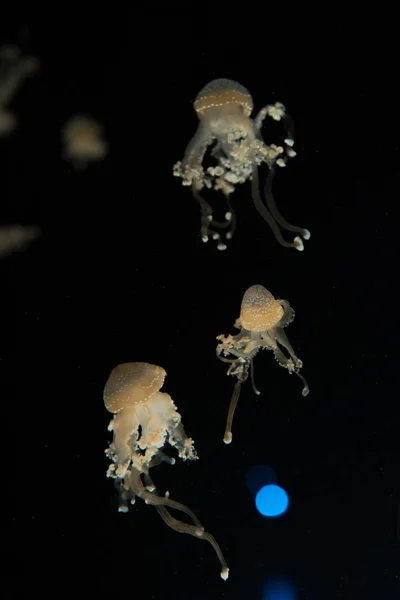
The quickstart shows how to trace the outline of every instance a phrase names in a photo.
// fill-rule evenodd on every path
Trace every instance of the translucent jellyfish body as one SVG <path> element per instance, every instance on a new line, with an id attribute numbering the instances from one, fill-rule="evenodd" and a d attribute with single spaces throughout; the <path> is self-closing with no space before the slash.
<path id="1" fill-rule="evenodd" d="M 245 293 L 242 300 L 240 316 L 236 321 L 235 325 L 240 331 L 237 335 L 217 336 L 219 341 L 216 352 L 219 359 L 230 365 L 227 374 L 237 378 L 230 404 L 224 437 L 224 442 L 228 444 L 232 441 L 232 421 L 239 397 L 242 383 L 246 380 L 250 371 L 253 389 L 256 394 L 260 394 L 254 383 L 254 369 L 253 360 L 260 349 L 269 349 L 273 351 L 275 358 L 281 366 L 287 368 L 290 374 L 295 373 L 303 383 L 303 396 L 309 393 L 308 383 L 300 373 L 302 362 L 296 355 L 283 329 L 294 320 L 294 311 L 286 300 L 276 300 L 266 288 L 260 285 L 253 285 Z M 288 356 L 283 353 L 282 348 L 287 351 Z"/>
<path id="2" fill-rule="evenodd" d="M 221 576 L 225 581 L 228 577 L 229 571 L 220 549 L 213 536 L 205 531 L 195 514 L 187 507 L 170 499 L 168 491 L 164 496 L 158 495 L 150 474 L 151 469 L 162 462 L 174 464 L 176 460 L 169 457 L 162 451 L 167 443 L 178 451 L 178 456 L 184 460 L 193 460 L 197 458 L 192 439 L 186 436 L 177 408 L 169 395 L 160 391 L 166 375 L 165 371 L 162 367 L 142 362 L 120 364 L 112 371 L 104 390 L 104 401 L 106 409 L 114 415 L 109 425 L 109 430 L 113 432 L 113 439 L 105 453 L 112 461 L 106 475 L 115 479 L 120 492 L 120 512 L 128 512 L 128 502 L 134 504 L 136 496 L 142 499 L 148 504 L 154 505 L 164 522 L 175 531 L 186 533 L 207 541 L 212 545 L 221 563 Z M 167 509 L 173 509 L 183 512 L 192 520 L 193 524 L 188 524 L 173 518 Z"/>
<path id="3" fill-rule="evenodd" d="M 71 161 L 74 167 L 79 170 L 85 169 L 88 163 L 102 160 L 107 155 L 108 149 L 108 145 L 103 136 L 103 127 L 91 117 L 83 115 L 77 115 L 70 118 L 61 130 L 61 136 L 64 147 L 62 153 L 63 158 L 68 161 Z"/>
<path id="4" fill-rule="evenodd" d="M 26 78 L 38 72 L 39 68 L 39 62 L 35 57 L 29 56 L 23 56 L 19 48 L 13 45 L 6 45 L 0 48 L 0 137 L 5 136 L 13 131 L 17 125 L 18 119 L 16 115 L 7 109 L 8 106 Z"/>
<path id="5" fill-rule="evenodd" d="M 40 235 L 40 231 L 38 227 L 32 226 L 24 226 L 17 224 L 12 224 L 14 225 L 0 226 L 0 258 L 6 257 L 14 252 L 26 249 L 28 245 Z"/>
<path id="6" fill-rule="evenodd" d="M 304 250 L 303 240 L 309 239 L 310 233 L 307 229 L 292 225 L 285 220 L 278 210 L 272 192 L 272 182 L 276 166 L 285 167 L 288 158 L 295 156 L 292 123 L 283 104 L 277 103 L 263 107 L 253 120 L 250 116 L 253 110 L 253 100 L 247 89 L 237 82 L 227 79 L 217 79 L 210 82 L 200 91 L 193 104 L 199 120 L 197 131 L 187 146 L 183 160 L 174 165 L 174 175 L 180 177 L 184 186 L 190 186 L 201 210 L 201 238 L 206 243 L 210 237 L 217 242 L 217 248 L 223 251 L 226 247 L 225 241 L 232 237 L 236 224 L 230 197 L 236 185 L 251 180 L 251 195 L 255 207 L 271 228 L 278 242 L 283 246 Z M 286 136 L 282 146 L 274 144 L 268 145 L 264 142 L 261 131 L 264 120 L 268 116 L 276 121 L 283 121 L 286 129 Z M 224 221 L 214 220 L 212 208 L 201 193 L 204 187 L 222 191 L 227 201 L 227 210 Z M 263 162 L 268 166 L 269 172 L 265 186 L 263 199 L 260 193 L 259 186 L 258 168 Z M 291 242 L 286 241 L 282 236 L 281 229 L 297 234 Z M 214 164 L 208 167 L 204 163 L 208 148 Z M 225 230 L 225 238 L 220 234 Z"/>

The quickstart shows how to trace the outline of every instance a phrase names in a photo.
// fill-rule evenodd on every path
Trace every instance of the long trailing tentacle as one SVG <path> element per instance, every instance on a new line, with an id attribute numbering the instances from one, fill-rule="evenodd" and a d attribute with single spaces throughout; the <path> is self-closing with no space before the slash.
<path id="1" fill-rule="evenodd" d="M 214 537 L 210 534 L 204 531 L 204 527 L 199 528 L 189 524 L 184 523 L 172 517 L 165 507 L 167 503 L 156 504 L 157 511 L 167 526 L 180 533 L 185 533 L 209 542 L 216 553 L 221 565 L 221 578 L 225 580 L 229 577 L 229 569 L 219 546 Z M 146 484 L 148 487 L 152 488 L 156 491 L 154 484 L 149 474 L 148 473 L 144 475 Z"/>
<path id="2" fill-rule="evenodd" d="M 253 390 L 256 395 L 260 395 L 261 393 L 257 388 L 255 384 L 254 375 L 254 361 L 252 358 L 250 361 L 250 368 L 251 382 Z"/>
<path id="3" fill-rule="evenodd" d="M 300 234 L 307 241 L 310 237 L 310 232 L 306 229 L 290 224 L 280 213 L 276 205 L 272 190 L 272 184 L 275 173 L 275 163 L 283 167 L 285 166 L 288 158 L 294 157 L 297 153 L 293 150 L 294 126 L 291 116 L 287 113 L 284 105 L 278 102 L 274 105 L 269 105 L 260 110 L 254 121 L 257 134 L 262 140 L 261 128 L 264 120 L 267 115 L 277 121 L 282 121 L 285 129 L 286 137 L 284 141 L 285 155 L 281 156 L 277 161 L 267 161 L 269 169 L 269 173 L 265 184 L 264 193 L 268 209 L 268 213 L 260 210 L 261 206 L 256 206 L 259 211 L 272 228 L 276 237 L 276 230 L 272 227 L 271 223 L 268 219 L 268 214 L 281 227 L 285 230 Z M 296 249 L 303 250 L 304 247 L 301 238 L 296 237 L 294 242 Z M 277 240 L 282 243 L 278 236 Z M 254 168 L 253 170 L 253 180 L 254 178 Z"/>
<path id="4" fill-rule="evenodd" d="M 175 501 L 171 500 L 167 497 L 161 497 L 154 493 L 154 488 L 152 492 L 149 491 L 144 487 L 140 477 L 140 473 L 136 472 L 134 476 L 132 473 L 132 478 L 130 482 L 130 487 L 136 496 L 140 497 L 148 504 L 158 506 L 167 506 L 172 509 L 180 511 L 186 514 L 193 522 L 196 530 L 200 532 L 204 530 L 197 516 L 188 508 L 184 505 Z"/>
<path id="5" fill-rule="evenodd" d="M 230 444 L 232 441 L 232 426 L 234 414 L 235 412 L 240 395 L 242 380 L 239 378 L 234 387 L 231 399 L 227 418 L 225 431 L 223 440 L 225 444 Z"/>
<path id="6" fill-rule="evenodd" d="M 309 387 L 307 382 L 300 372 L 302 365 L 301 360 L 294 356 L 293 358 L 287 358 L 283 353 L 278 346 L 273 348 L 274 355 L 279 364 L 284 367 L 288 369 L 289 373 L 295 373 L 299 377 L 303 384 L 302 396 L 308 395 L 309 391 Z"/>
<path id="7" fill-rule="evenodd" d="M 296 236 L 293 242 L 286 242 L 283 237 L 281 232 L 273 216 L 263 202 L 259 190 L 259 184 L 258 169 L 256 164 L 253 165 L 252 188 L 252 196 L 254 205 L 260 214 L 272 229 L 276 239 L 283 247 L 294 248 L 301 251 L 305 248 L 300 237 Z"/>
<path id="8" fill-rule="evenodd" d="M 264 192 L 268 208 L 272 216 L 279 225 L 286 230 L 293 232 L 300 233 L 302 237 L 306 240 L 310 239 L 310 233 L 307 229 L 303 228 L 293 225 L 286 221 L 279 211 L 275 202 L 272 190 L 272 184 L 275 174 L 275 167 L 276 166 L 272 165 L 268 168 L 270 169 L 265 185 Z"/>

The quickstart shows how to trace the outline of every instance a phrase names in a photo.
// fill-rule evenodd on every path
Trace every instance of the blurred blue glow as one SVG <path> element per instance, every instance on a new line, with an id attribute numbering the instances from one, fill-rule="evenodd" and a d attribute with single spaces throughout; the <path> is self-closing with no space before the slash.
<path id="1" fill-rule="evenodd" d="M 297 595 L 294 588 L 290 582 L 282 580 L 283 581 L 275 581 L 267 584 L 265 588 L 264 593 L 263 600 L 297 600 Z"/>
<path id="2" fill-rule="evenodd" d="M 287 510 L 289 502 L 287 494 L 282 488 L 274 484 L 268 485 L 260 489 L 256 496 L 255 501 L 257 509 L 263 516 L 274 517 L 281 515 Z"/>
<path id="3" fill-rule="evenodd" d="M 246 475 L 246 485 L 250 492 L 257 494 L 260 489 L 265 486 L 271 484 L 277 484 L 277 479 L 275 471 L 271 466 L 264 464 L 262 465 L 256 465 L 249 470 Z"/>

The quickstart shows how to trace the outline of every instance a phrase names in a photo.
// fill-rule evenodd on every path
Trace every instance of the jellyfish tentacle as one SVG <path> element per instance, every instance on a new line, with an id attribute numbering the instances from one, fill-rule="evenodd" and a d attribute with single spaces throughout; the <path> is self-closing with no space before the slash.
<path id="1" fill-rule="evenodd" d="M 309 231 L 307 229 L 297 226 L 291 224 L 282 216 L 277 207 L 272 190 L 272 184 L 275 174 L 275 165 L 270 165 L 270 171 L 267 177 L 264 189 L 264 193 L 266 200 L 267 205 L 270 212 L 272 216 L 275 220 L 280 226 L 288 231 L 300 233 L 305 240 L 309 239 L 310 235 Z"/>
<path id="2" fill-rule="evenodd" d="M 251 358 L 250 363 L 251 382 L 253 390 L 256 395 L 260 395 L 261 393 L 257 388 L 255 384 L 254 375 L 254 360 L 252 359 Z"/>
<path id="3" fill-rule="evenodd" d="M 200 231 L 201 239 L 206 242 L 210 236 L 215 240 L 219 240 L 221 235 L 212 228 L 221 229 L 228 229 L 227 236 L 232 237 L 236 223 L 232 209 L 229 211 L 231 214 L 231 218 L 223 222 L 218 221 L 213 218 L 213 212 L 211 206 L 192 185 L 192 194 L 200 205 L 201 213 L 201 229 Z M 218 248 L 222 250 L 226 248 L 220 247 Z"/>
<path id="4" fill-rule="evenodd" d="M 240 395 L 241 390 L 242 380 L 239 378 L 234 387 L 231 399 L 227 418 L 225 431 L 223 440 L 225 444 L 230 444 L 232 441 L 232 427 L 233 419 L 236 409 Z"/>
<path id="5" fill-rule="evenodd" d="M 284 312 L 279 323 L 280 328 L 281 327 L 285 327 L 289 325 L 294 320 L 295 316 L 295 312 L 288 302 L 287 301 L 282 299 L 278 299 L 277 302 L 281 305 L 284 310 Z"/>
<path id="6" fill-rule="evenodd" d="M 154 492 L 147 491 L 142 482 L 139 472 L 135 472 L 132 477 L 131 482 L 131 488 L 135 495 L 141 498 L 148 504 L 156 506 L 160 506 L 162 505 L 167 506 L 172 509 L 180 511 L 187 515 L 193 522 L 197 530 L 203 531 L 204 529 L 196 515 L 189 508 L 182 504 L 165 497 L 160 496 L 156 493 L 154 483 L 148 484 L 148 486 L 154 488 Z M 145 475 L 145 480 L 150 481 L 151 479 L 147 472 Z"/>
<path id="7" fill-rule="evenodd" d="M 289 242 L 285 241 L 279 228 L 273 216 L 263 202 L 259 190 L 259 185 L 258 170 L 256 165 L 253 166 L 252 191 L 252 196 L 254 205 L 260 214 L 268 224 L 272 230 L 277 241 L 283 246 L 288 248 L 292 247 L 300 251 L 304 249 L 303 243 L 299 237 L 295 237 L 294 242 Z"/>
<path id="8" fill-rule="evenodd" d="M 225 580 L 229 577 L 229 569 L 219 546 L 214 537 L 207 532 L 205 532 L 203 527 L 199 528 L 189 524 L 184 523 L 176 519 L 170 514 L 166 508 L 166 503 L 164 502 L 156 505 L 156 509 L 160 516 L 166 524 L 167 526 L 180 533 L 185 533 L 209 542 L 216 553 L 221 565 L 221 578 Z M 155 487 L 149 474 L 145 474 L 145 482 L 150 486 Z"/>

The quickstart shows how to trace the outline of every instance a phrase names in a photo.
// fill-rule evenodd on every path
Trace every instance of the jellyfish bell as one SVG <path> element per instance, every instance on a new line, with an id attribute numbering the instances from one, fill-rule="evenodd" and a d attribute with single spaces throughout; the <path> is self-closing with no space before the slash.
<path id="1" fill-rule="evenodd" d="M 249 331 L 261 332 L 270 329 L 280 321 L 283 315 L 284 310 L 282 306 L 264 286 L 260 285 L 253 285 L 244 294 L 241 305 L 240 320 L 241 326 Z"/>
<path id="2" fill-rule="evenodd" d="M 103 397 L 105 406 L 108 411 L 112 413 L 116 413 L 123 409 L 143 402 L 147 400 L 156 392 L 160 390 L 163 385 L 166 375 L 165 370 L 161 367 L 142 362 L 128 363 L 119 365 L 113 369 L 105 386 Z"/>

